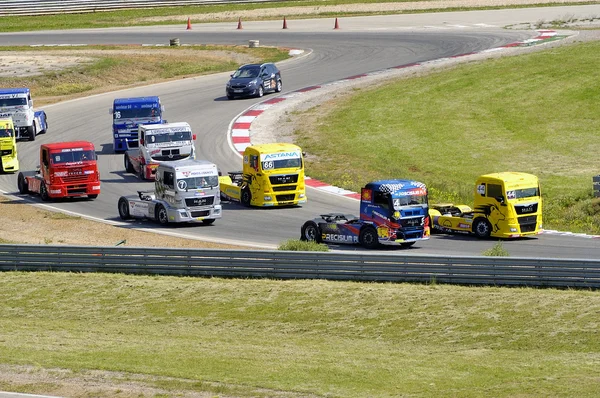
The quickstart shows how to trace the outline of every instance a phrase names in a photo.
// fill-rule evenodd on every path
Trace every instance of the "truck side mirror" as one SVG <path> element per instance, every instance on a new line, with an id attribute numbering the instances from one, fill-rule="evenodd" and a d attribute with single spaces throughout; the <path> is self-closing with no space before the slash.
<path id="1" fill-rule="evenodd" d="M 193 134 L 192 139 L 195 140 L 196 140 L 196 134 Z"/>
<path id="2" fill-rule="evenodd" d="M 503 196 L 499 196 L 495 198 L 501 205 L 506 206 L 505 201 Z"/>
<path id="3" fill-rule="evenodd" d="M 32 108 L 33 108 L 33 100 L 30 99 L 28 102 L 29 107 Z"/>

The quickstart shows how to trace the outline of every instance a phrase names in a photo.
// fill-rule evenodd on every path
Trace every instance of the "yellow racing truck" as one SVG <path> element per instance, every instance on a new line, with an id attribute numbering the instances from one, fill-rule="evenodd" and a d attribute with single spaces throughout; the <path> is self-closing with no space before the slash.
<path id="1" fill-rule="evenodd" d="M 0 122 L 0 171 L 3 173 L 16 173 L 19 169 L 19 164 L 17 154 L 17 146 L 15 128 L 11 118 L 1 118 Z"/>
<path id="2" fill-rule="evenodd" d="M 540 187 L 538 179 L 535 175 L 518 172 L 502 172 L 479 176 L 476 182 L 474 196 L 474 210 L 466 205 L 458 205 L 445 203 L 439 204 L 430 204 L 429 213 L 432 223 L 432 231 L 450 233 L 454 232 L 471 233 L 480 238 L 494 237 L 501 238 L 515 238 L 539 234 L 542 230 L 542 201 Z"/>
<path id="3" fill-rule="evenodd" d="M 275 206 L 293 206 L 306 202 L 303 153 L 300 147 L 287 143 L 272 143 L 250 146 L 245 149 L 243 156 L 243 171 L 229 172 L 227 176 L 219 176 L 221 200 L 237 201 L 246 206 L 256 206 L 260 207 Z"/>

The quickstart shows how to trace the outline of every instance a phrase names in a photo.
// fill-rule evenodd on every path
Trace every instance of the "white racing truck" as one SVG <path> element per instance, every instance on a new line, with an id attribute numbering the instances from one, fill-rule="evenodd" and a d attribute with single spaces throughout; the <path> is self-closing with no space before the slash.
<path id="1" fill-rule="evenodd" d="M 196 136 L 192 133 L 190 125 L 184 122 L 179 122 L 175 123 L 138 125 L 138 140 L 139 144 L 138 148 L 132 149 L 125 152 L 124 157 L 124 166 L 127 172 L 136 174 L 142 180 L 153 180 L 159 164 L 166 161 L 174 161 L 186 159 L 195 159 L 195 142 Z"/>
<path id="2" fill-rule="evenodd" d="M 138 195 L 126 196 L 121 197 L 118 202 L 118 210 L 121 219 L 142 218 L 154 220 L 163 225 L 170 223 L 199 222 L 209 226 L 217 219 L 222 217 L 222 207 L 220 203 L 220 194 L 217 165 L 205 160 L 182 160 L 180 161 L 160 163 L 156 171 L 155 187 L 154 191 L 138 191 Z"/>
<path id="3" fill-rule="evenodd" d="M 0 88 L 0 118 L 11 118 L 13 122 L 17 139 L 21 139 L 26 138 L 30 141 L 35 140 L 37 134 L 45 134 L 48 128 L 47 114 L 43 111 L 34 111 L 30 90 L 29 88 Z"/>

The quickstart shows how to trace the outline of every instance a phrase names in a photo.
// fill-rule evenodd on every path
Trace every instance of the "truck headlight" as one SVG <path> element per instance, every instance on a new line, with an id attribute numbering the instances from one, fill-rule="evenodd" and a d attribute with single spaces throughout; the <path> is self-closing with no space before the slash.
<path id="1" fill-rule="evenodd" d="M 271 201 L 272 199 L 272 197 L 270 196 L 264 196 L 264 201 Z"/>

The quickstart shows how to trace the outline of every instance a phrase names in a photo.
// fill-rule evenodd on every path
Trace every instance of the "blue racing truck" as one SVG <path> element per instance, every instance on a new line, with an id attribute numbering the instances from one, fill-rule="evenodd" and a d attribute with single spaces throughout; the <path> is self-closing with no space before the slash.
<path id="1" fill-rule="evenodd" d="M 115 153 L 122 153 L 129 149 L 138 147 L 138 125 L 145 124 L 162 124 L 167 122 L 163 118 L 164 106 L 162 105 L 158 96 L 149 96 L 146 97 L 118 98 L 114 100 L 113 106 L 109 111 L 113 118 L 113 147 Z"/>
<path id="2" fill-rule="evenodd" d="M 428 213 L 428 204 L 427 189 L 424 183 L 410 180 L 381 180 L 368 183 L 361 189 L 360 208 L 360 216 L 337 213 L 325 214 L 304 223 L 301 229 L 301 240 L 339 244 L 359 244 L 368 249 L 373 249 L 381 245 L 399 245 L 403 247 L 409 247 L 419 240 L 429 239 L 430 233 L 430 221 Z"/>

